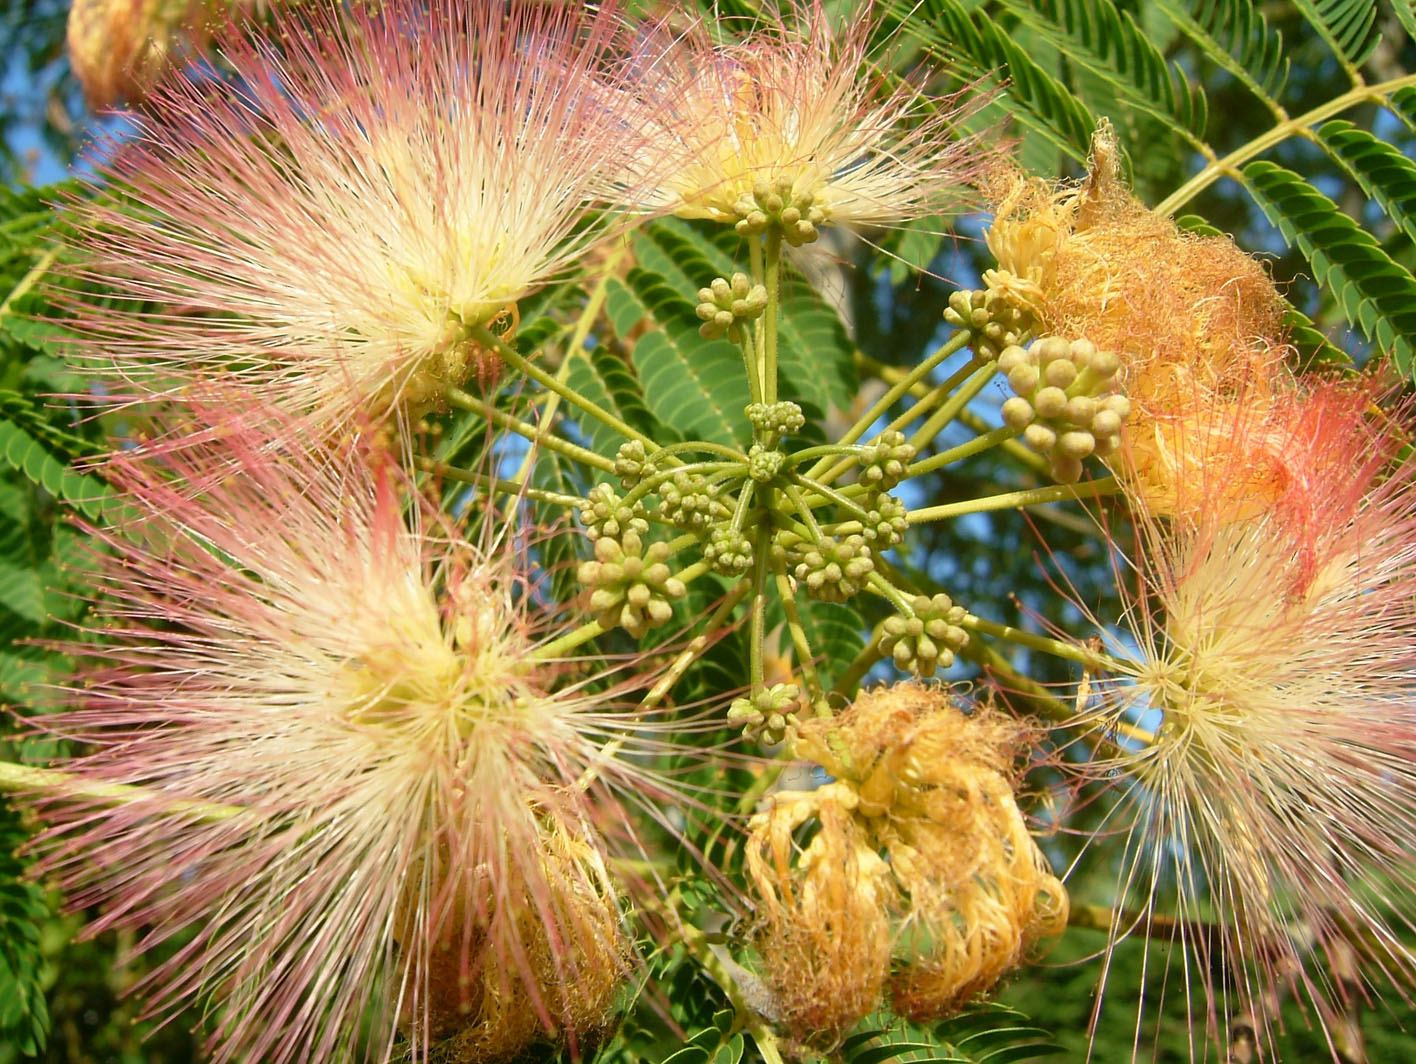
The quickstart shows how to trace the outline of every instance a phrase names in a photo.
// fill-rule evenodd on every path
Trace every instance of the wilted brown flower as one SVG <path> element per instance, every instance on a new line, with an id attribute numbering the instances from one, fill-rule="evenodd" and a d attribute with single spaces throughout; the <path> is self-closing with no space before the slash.
<path id="1" fill-rule="evenodd" d="M 1190 235 L 1136 200 L 1119 175 L 1115 134 L 1105 121 L 1095 134 L 1089 175 L 1081 186 L 1059 186 L 1010 171 L 992 180 L 996 219 L 986 238 L 999 267 L 984 274 L 985 285 L 1031 316 L 1034 334 L 1084 338 L 1123 357 L 1122 377 L 1133 399 L 1165 396 L 1174 388 L 1173 373 L 1180 372 L 1185 391 L 1193 381 L 1218 394 L 1231 394 L 1265 374 L 1281 358 L 1272 341 L 1279 335 L 1283 302 L 1262 264 L 1238 248 L 1229 237 Z"/>
<path id="2" fill-rule="evenodd" d="M 810 792 L 783 792 L 752 824 L 748 866 L 754 887 L 764 901 L 758 944 L 784 1019 L 798 1038 L 818 1045 L 833 1043 L 876 1006 L 886 986 L 896 1012 L 915 1020 L 933 1020 L 957 1011 L 1023 961 L 1032 946 L 1060 930 L 1066 919 L 1068 897 L 1029 835 L 1013 796 L 1013 762 L 1024 731 L 1016 720 L 982 707 L 965 708 L 944 688 L 908 683 L 864 693 L 841 715 L 802 724 L 796 752 L 822 766 L 836 781 Z M 793 849 L 792 833 L 809 822 L 818 829 L 809 844 Z"/>

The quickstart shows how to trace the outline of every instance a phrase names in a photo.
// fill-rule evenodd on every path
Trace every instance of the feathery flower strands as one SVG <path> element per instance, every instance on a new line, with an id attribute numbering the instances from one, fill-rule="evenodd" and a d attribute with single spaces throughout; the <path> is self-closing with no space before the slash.
<path id="1" fill-rule="evenodd" d="M 468 376 L 496 377 L 498 358 L 473 336 L 478 329 L 514 332 L 517 300 L 568 271 L 622 220 L 611 210 L 587 217 L 587 207 L 620 197 L 638 114 L 606 111 L 600 98 L 603 60 L 621 28 L 612 4 L 591 15 L 567 4 L 480 4 L 441 0 L 428 6 L 341 7 L 328 3 L 276 16 L 278 35 L 250 41 L 233 28 L 222 36 L 220 52 L 236 79 L 222 83 L 193 72 L 167 82 L 150 96 L 135 139 L 115 144 L 97 176 L 111 188 L 71 206 L 82 235 L 75 275 L 131 299 L 159 303 L 159 313 L 80 305 L 78 357 L 115 390 L 112 401 L 200 396 L 211 381 L 239 382 L 319 435 L 338 434 L 354 421 L 402 408 L 415 418 Z"/>
<path id="2" fill-rule="evenodd" d="M 867 48 L 874 17 L 868 7 L 843 29 L 833 25 L 820 0 L 796 0 L 762 17 L 742 39 L 721 44 L 706 23 L 692 27 L 674 47 L 648 58 L 639 91 L 651 100 L 669 100 L 670 108 L 648 112 L 654 124 L 645 144 L 651 152 L 637 171 L 647 179 L 661 175 L 647 202 L 684 218 L 704 218 L 761 234 L 770 218 L 790 245 L 811 242 L 822 225 L 881 226 L 959 208 L 967 179 L 978 174 L 989 156 L 980 139 L 960 135 L 963 120 L 977 105 L 933 98 L 907 83 L 885 92 L 883 73 L 872 68 Z M 678 167 L 665 167 L 660 159 L 667 148 Z"/>
<path id="3" fill-rule="evenodd" d="M 398 474 L 379 458 L 370 469 L 355 457 L 272 456 L 259 435 L 228 437 L 219 458 L 184 450 L 163 465 L 120 459 L 111 470 L 135 511 L 133 525 L 97 535 L 111 554 L 102 563 L 105 644 L 70 647 L 93 666 L 45 726 L 94 750 L 62 766 L 69 776 L 46 807 L 45 863 L 79 904 L 109 904 L 93 928 L 148 927 L 143 949 L 179 940 L 180 948 L 150 976 L 151 1009 L 164 1015 L 198 997 L 220 1005 L 210 1037 L 214 1060 L 315 1061 L 409 1053 L 414 1060 L 509 1060 L 538 1040 L 581 1045 L 604 1027 L 632 954 L 602 829 L 620 835 L 624 799 L 665 816 L 686 806 L 647 766 L 662 747 L 651 720 L 623 698 L 657 677 L 536 655 L 557 629 L 515 554 L 509 527 L 467 543 L 414 503 L 410 528 Z M 110 809 L 114 787 L 135 788 L 132 800 Z"/>
<path id="4" fill-rule="evenodd" d="M 719 4 L 648 23 L 643 4 L 322 2 L 220 32 L 210 67 L 168 78 L 62 210 L 73 245 L 39 255 L 0 313 L 41 302 L 57 345 L 117 410 L 120 446 L 85 475 L 109 481 L 83 528 L 98 576 L 74 600 L 81 637 L 45 645 L 79 661 L 32 729 L 66 741 L 50 768 L 0 763 L 0 787 L 22 792 L 48 826 L 34 844 L 91 928 L 137 934 L 154 1017 L 195 1019 L 216 1062 L 506 1064 L 557 1055 L 589 1064 L 883 1062 L 927 1039 L 951 1056 L 1020 1060 L 1053 1048 L 976 1008 L 1071 924 L 1111 931 L 1103 974 L 1117 994 L 1151 1005 L 1155 986 L 1119 990 L 1119 937 L 1182 938 L 1191 1053 L 1232 1023 L 1276 1046 L 1274 1000 L 1296 987 L 1338 1056 L 1335 1018 L 1350 984 L 1416 980 L 1416 557 L 1405 413 L 1382 415 L 1380 373 L 1366 381 L 1292 369 L 1282 296 L 1264 266 L 1226 236 L 1193 236 L 1146 209 L 1123 180 L 1121 128 L 1103 120 L 1084 181 L 1031 178 L 1002 164 L 953 61 L 897 4 L 766 3 L 751 18 L 718 18 Z M 853 318 L 796 273 L 830 226 L 904 230 L 877 236 L 884 248 L 928 250 L 945 215 L 992 199 L 983 290 L 942 294 L 934 276 L 911 296 L 934 323 L 888 367 L 868 240 L 822 241 L 859 259 Z M 73 438 L 0 413 L 0 458 L 36 468 Z M 1033 569 L 1026 526 L 1046 522 L 1075 607 Z M 1039 786 L 1087 799 L 1048 808 Z"/>
<path id="5" fill-rule="evenodd" d="M 1267 410 L 1249 411 L 1212 428 L 1235 448 L 1232 461 L 1202 442 L 1216 485 L 1203 482 L 1177 497 L 1173 521 L 1141 514 L 1134 598 L 1127 611 L 1125 633 L 1083 716 L 1073 721 L 1101 738 L 1096 754 L 1075 770 L 1120 788 L 1119 805 L 1109 819 L 1130 833 L 1119 895 L 1137 900 L 1146 916 L 1160 911 L 1162 883 L 1175 883 L 1179 940 L 1205 974 L 1219 966 L 1235 983 L 1228 993 L 1202 975 L 1209 1011 L 1250 1015 L 1262 1041 L 1271 1040 L 1267 1014 L 1284 986 L 1315 1002 L 1322 1025 L 1336 1026 L 1344 991 L 1336 980 L 1345 950 L 1388 978 L 1408 981 L 1416 972 L 1416 958 L 1403 940 L 1416 887 L 1408 840 L 1416 836 L 1416 477 L 1409 459 L 1396 460 L 1401 441 L 1389 425 L 1371 423 L 1371 388 L 1323 382 L 1289 398 L 1286 425 Z M 1246 449 L 1255 468 L 1283 459 L 1281 481 L 1271 491 L 1236 496 L 1226 482 Z M 1197 930 L 1208 918 L 1217 928 L 1212 938 Z"/>

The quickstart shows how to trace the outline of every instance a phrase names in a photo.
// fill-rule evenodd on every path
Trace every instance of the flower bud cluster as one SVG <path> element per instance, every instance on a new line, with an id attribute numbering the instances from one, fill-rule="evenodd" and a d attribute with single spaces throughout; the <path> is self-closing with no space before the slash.
<path id="1" fill-rule="evenodd" d="M 759 483 L 768 483 L 779 474 L 786 460 L 786 455 L 780 450 L 765 447 L 760 444 L 754 444 L 749 451 L 747 468 L 749 477 Z"/>
<path id="2" fill-rule="evenodd" d="M 738 217 L 735 227 L 740 236 L 759 235 L 772 226 L 777 227 L 788 244 L 795 247 L 817 240 L 819 227 L 827 222 L 827 212 L 816 204 L 812 193 L 794 191 L 794 181 L 790 176 L 782 175 L 774 183 L 762 178 L 755 182 L 751 196 L 743 195 L 734 207 Z"/>
<path id="3" fill-rule="evenodd" d="M 872 444 L 863 447 L 858 459 L 860 468 L 859 482 L 868 486 L 888 491 L 905 478 L 908 466 L 917 454 L 917 449 L 906 441 L 906 436 L 900 431 L 892 430 L 880 434 Z"/>
<path id="4" fill-rule="evenodd" d="M 775 745 L 795 736 L 800 721 L 793 709 L 799 705 L 801 690 L 798 685 L 790 683 L 778 683 L 757 692 L 750 698 L 738 698 L 731 703 L 727 715 L 729 722 L 742 727 L 745 733 L 756 735 L 760 742 L 767 745 Z"/>
<path id="5" fill-rule="evenodd" d="M 972 347 L 981 361 L 995 361 L 1006 347 L 1021 343 L 1026 334 L 1035 326 L 1033 316 L 1002 293 L 991 290 L 954 291 L 943 314 L 944 320 L 952 325 L 973 330 Z"/>
<path id="6" fill-rule="evenodd" d="M 717 484 L 698 474 L 677 472 L 667 481 L 659 485 L 658 492 L 661 500 L 658 511 L 663 518 L 673 524 L 691 531 L 700 532 L 716 521 L 727 519 L 732 512 L 720 498 L 721 490 Z"/>
<path id="7" fill-rule="evenodd" d="M 938 668 L 949 668 L 954 663 L 955 655 L 969 642 L 969 635 L 960 625 L 967 615 L 963 608 L 954 604 L 948 595 L 941 593 L 932 597 L 918 596 L 910 604 L 913 616 L 892 616 L 881 623 L 876 636 L 882 651 L 891 655 L 898 667 L 924 677 L 932 677 Z"/>
<path id="8" fill-rule="evenodd" d="M 870 546 L 863 535 L 857 534 L 813 544 L 797 540 L 790 533 L 781 533 L 777 538 L 778 544 L 786 549 L 787 556 L 799 559 L 794 566 L 794 575 L 815 597 L 832 602 L 843 602 L 859 592 L 875 568 Z"/>
<path id="9" fill-rule="evenodd" d="M 887 550 L 903 541 L 909 526 L 906 504 L 885 491 L 872 491 L 859 500 L 866 512 L 861 534 L 871 549 L 877 552 Z"/>
<path id="10" fill-rule="evenodd" d="M 639 533 L 626 532 L 617 540 L 604 535 L 595 541 L 595 559 L 582 563 L 577 572 L 579 582 L 592 590 L 589 607 L 603 628 L 622 627 L 636 638 L 642 637 L 653 627 L 667 622 L 672 616 L 674 602 L 686 594 L 685 584 L 675 576 L 667 563 L 669 556 L 669 545 L 661 541 L 646 545 Z"/>
<path id="11" fill-rule="evenodd" d="M 632 488 L 651 472 L 653 467 L 644 444 L 638 440 L 628 440 L 618 448 L 614 466 L 614 473 L 621 478 L 621 486 L 627 490 Z"/>
<path id="12" fill-rule="evenodd" d="M 699 290 L 696 312 L 702 322 L 698 332 L 706 339 L 717 339 L 726 335 L 731 342 L 738 342 L 741 338 L 741 323 L 762 316 L 768 300 L 766 287 L 760 284 L 754 285 L 746 274 L 738 272 L 730 280 L 720 277 L 714 279 L 709 286 Z"/>
<path id="13" fill-rule="evenodd" d="M 649 527 L 641 509 L 637 506 L 627 506 L 610 485 L 602 483 L 591 489 L 586 499 L 579 504 L 579 515 L 588 538 L 595 542 L 603 537 L 615 541 L 627 534 L 642 536 L 647 535 Z"/>
<path id="14" fill-rule="evenodd" d="M 717 573 L 731 577 L 741 576 L 752 567 L 754 558 L 753 546 L 749 537 L 739 530 L 724 526 L 712 528 L 707 544 L 703 548 L 703 555 Z"/>
<path id="15" fill-rule="evenodd" d="M 1083 459 L 1092 454 L 1104 457 L 1118 448 L 1122 423 L 1132 409 L 1127 397 L 1113 393 L 1120 362 L 1114 352 L 1100 351 L 1088 340 L 1069 341 L 1061 337 L 1050 337 L 1033 342 L 1028 348 L 1012 345 L 999 356 L 999 365 L 1015 395 L 1003 404 L 1001 414 L 1006 425 L 1021 430 L 1028 447 L 1051 458 L 1053 476 L 1061 483 L 1075 483 L 1081 476 Z"/>
<path id="16" fill-rule="evenodd" d="M 788 435 L 799 431 L 805 424 L 805 417 L 800 405 L 790 401 L 780 401 L 771 404 L 753 403 L 747 407 L 745 413 L 750 424 L 757 430 L 780 435 Z"/>

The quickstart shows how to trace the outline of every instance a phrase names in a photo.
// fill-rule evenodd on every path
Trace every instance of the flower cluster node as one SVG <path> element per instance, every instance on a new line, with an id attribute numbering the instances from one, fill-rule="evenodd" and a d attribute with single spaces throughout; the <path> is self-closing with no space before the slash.
<path id="1" fill-rule="evenodd" d="M 815 545 L 804 544 L 795 548 L 799 560 L 794 571 L 797 580 L 805 584 L 810 593 L 824 601 L 843 602 L 859 592 L 875 568 L 869 544 L 863 535 L 857 534 L 834 540 L 827 540 Z"/>
<path id="2" fill-rule="evenodd" d="M 795 683 L 778 683 L 758 691 L 750 698 L 738 698 L 731 703 L 727 715 L 730 722 L 743 728 L 745 734 L 754 735 L 765 745 L 775 745 L 795 737 L 800 722 L 797 714 L 791 711 L 800 704 L 801 688 Z"/>
<path id="3" fill-rule="evenodd" d="M 963 607 L 954 604 L 947 594 L 940 593 L 932 597 L 918 596 L 909 604 L 914 616 L 893 616 L 885 620 L 877 630 L 876 636 L 882 651 L 891 655 L 897 666 L 923 677 L 932 677 L 938 668 L 949 668 L 954 663 L 955 655 L 969 642 L 969 634 L 960 625 L 967 615 Z"/>
<path id="4" fill-rule="evenodd" d="M 595 618 L 605 628 L 622 627 L 634 637 L 642 637 L 653 627 L 666 623 L 672 617 L 672 602 L 686 595 L 685 584 L 674 575 L 667 562 L 670 551 L 667 543 L 658 540 L 646 547 L 640 534 L 627 531 L 617 540 L 604 535 L 595 542 L 595 559 L 581 564 L 577 572 L 579 582 L 592 590 L 589 607 Z"/>
<path id="5" fill-rule="evenodd" d="M 741 576 L 753 566 L 754 553 L 751 541 L 742 531 L 728 527 L 720 526 L 713 529 L 703 551 L 704 556 L 717 573 L 731 577 Z"/>
<path id="6" fill-rule="evenodd" d="M 757 403 L 750 404 L 745 411 L 749 423 L 759 431 L 781 435 L 793 434 L 804 427 L 806 419 L 800 405 L 786 400 L 769 404 Z"/>
<path id="7" fill-rule="evenodd" d="M 909 526 L 906 504 L 885 491 L 881 490 L 871 492 L 860 500 L 866 514 L 861 535 L 874 551 L 884 551 L 903 541 Z"/>
<path id="8" fill-rule="evenodd" d="M 1128 398 L 1114 392 L 1120 361 L 1112 351 L 1101 351 L 1085 339 L 1071 341 L 1055 336 L 1034 341 L 1028 348 L 1012 345 L 1002 352 L 997 363 L 1016 395 L 1004 402 L 1001 412 L 1005 424 L 1022 431 L 1026 445 L 1051 459 L 1053 476 L 1061 483 L 1075 483 L 1081 476 L 1083 459 L 1092 454 L 1105 458 L 1119 448 L 1122 424 L 1132 409 Z"/>
<path id="9" fill-rule="evenodd" d="M 629 490 L 639 483 L 643 478 L 653 471 L 653 463 L 644 444 L 638 440 L 628 440 L 619 447 L 615 458 L 614 473 L 621 478 L 621 484 L 624 489 Z"/>
<path id="10" fill-rule="evenodd" d="M 579 506 L 579 516 L 588 538 L 595 542 L 603 538 L 618 540 L 629 533 L 641 537 L 648 534 L 649 526 L 640 506 L 627 506 L 609 484 L 602 483 L 591 489 L 586 498 Z"/>
<path id="11" fill-rule="evenodd" d="M 772 226 L 780 230 L 783 240 L 795 248 L 817 240 L 818 230 L 828 219 L 828 212 L 815 204 L 815 198 L 810 192 L 794 190 L 794 179 L 788 175 L 781 175 L 773 183 L 761 177 L 754 184 L 751 195 L 742 195 L 735 206 L 737 217 L 735 229 L 742 236 L 759 235 Z"/>
<path id="12" fill-rule="evenodd" d="M 973 333 L 972 346 L 979 361 L 996 361 L 1003 350 L 1012 345 L 1020 343 L 1035 325 L 1034 317 L 1019 305 L 1017 301 L 994 289 L 982 290 L 961 290 L 953 293 L 943 314 L 944 320 L 957 327 L 970 329 Z"/>
<path id="13" fill-rule="evenodd" d="M 677 471 L 671 479 L 659 486 L 658 491 L 660 498 L 659 513 L 665 520 L 691 531 L 700 532 L 716 521 L 728 519 L 732 511 L 720 500 L 721 490 L 717 484 L 698 474 Z"/>
<path id="14" fill-rule="evenodd" d="M 794 1035 L 814 1048 L 828 1049 L 887 996 L 896 1013 L 924 1023 L 961 1010 L 1066 925 L 1067 895 L 1029 834 L 1014 797 L 1012 762 L 1023 737 L 1017 721 L 979 705 L 965 711 L 946 690 L 910 683 L 864 693 L 837 718 L 812 718 L 799 724 L 794 753 L 821 766 L 835 781 L 812 791 L 781 791 L 751 820 L 745 860 L 759 915 L 756 942 L 776 1007 Z M 803 826 L 817 828 L 803 845 Z"/>
<path id="15" fill-rule="evenodd" d="M 916 448 L 907 442 L 904 433 L 896 430 L 881 433 L 872 444 L 863 447 L 859 455 L 859 481 L 867 486 L 888 491 L 905 478 L 909 464 L 917 454 Z"/>
<path id="16" fill-rule="evenodd" d="M 749 452 L 747 469 L 749 477 L 759 483 L 769 483 L 779 474 L 787 456 L 779 450 L 766 448 L 760 444 L 754 444 Z"/>
<path id="17" fill-rule="evenodd" d="M 754 285 L 746 274 L 737 271 L 730 280 L 720 277 L 714 279 L 708 287 L 702 288 L 697 292 L 699 303 L 695 311 L 702 322 L 698 332 L 706 339 L 717 339 L 726 335 L 731 342 L 739 342 L 741 338 L 741 323 L 760 317 L 765 310 L 768 299 L 767 290 L 763 284 Z"/>

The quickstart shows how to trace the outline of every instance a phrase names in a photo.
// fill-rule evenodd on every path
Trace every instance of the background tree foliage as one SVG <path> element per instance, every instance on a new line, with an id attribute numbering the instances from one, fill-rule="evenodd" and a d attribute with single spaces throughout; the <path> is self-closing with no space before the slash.
<path id="1" fill-rule="evenodd" d="M 1416 12 L 1407 0 L 877 0 L 881 54 L 894 76 L 911 76 L 923 61 L 992 100 L 970 125 L 1013 139 L 1022 165 L 1047 177 L 1080 174 L 1098 118 L 1113 121 L 1137 196 L 1198 228 L 1232 233 L 1243 248 L 1266 256 L 1291 305 L 1290 322 L 1298 359 L 1363 362 L 1380 351 L 1410 376 L 1416 327 Z M 70 633 L 79 616 L 85 562 L 70 513 L 102 521 L 107 488 L 80 465 L 122 426 L 81 419 L 61 396 L 82 388 L 55 355 L 55 329 L 35 288 L 62 237 L 49 206 L 61 191 L 24 184 L 35 163 L 20 143 L 71 156 L 87 123 L 62 56 L 63 6 L 24 0 L 3 7 L 5 178 L 0 200 L 0 637 L 0 759 L 41 764 L 53 749 L 26 736 L 25 717 L 37 711 L 36 687 L 66 668 L 41 641 Z M 197 1058 L 199 1015 L 152 1033 L 124 992 L 142 976 L 113 936 L 73 943 L 81 918 L 61 915 L 59 899 L 26 878 L 17 847 L 33 827 L 19 807 L 0 803 L 0 1064 L 33 1056 L 54 1061 L 177 1061 Z M 972 285 L 988 261 L 973 214 L 871 236 L 893 256 L 883 259 L 868 241 L 839 240 L 832 248 L 842 267 L 827 270 L 840 298 L 802 297 L 783 326 L 783 394 L 816 415 L 847 406 L 894 367 L 914 364 L 945 335 L 940 316 L 952 288 Z M 732 248 L 692 225 L 667 220 L 641 230 L 632 249 L 636 269 L 604 286 L 598 348 L 572 354 L 571 384 L 639 428 L 729 439 L 736 426 L 714 416 L 720 389 L 741 381 L 736 352 L 699 339 L 689 294 L 730 260 Z M 1079 1057 L 1088 1040 L 1103 933 L 1074 927 L 1047 961 L 1017 977 L 999 1005 L 980 1008 L 935 1030 L 864 1031 L 841 1048 L 840 1059 L 866 1064 L 890 1060 L 1003 1061 Z M 969 521 L 912 528 L 916 577 L 1005 622 L 1035 625 L 1030 612 L 1057 600 L 1037 559 L 1044 539 L 1056 564 L 1082 587 L 1109 587 L 1104 550 L 1077 508 L 1035 509 L 1031 524 L 1010 511 Z M 662 951 L 647 943 L 649 993 L 602 1052 L 604 1061 L 700 1064 L 757 1059 L 752 1041 L 713 980 L 679 945 Z M 1137 995 L 1159 996 L 1158 975 L 1143 976 L 1139 949 L 1128 943 L 1115 954 L 1093 1052 L 1099 1062 L 1130 1057 Z M 984 458 L 933 475 L 920 494 L 941 503 L 1043 482 L 1039 474 Z M 850 662 L 876 618 L 848 606 L 813 605 L 804 621 L 829 663 Z M 578 325 L 579 304 L 552 293 L 523 310 L 522 344 L 556 350 Z M 1363 1018 L 1371 1061 L 1409 1059 L 1416 1014 L 1386 1007 Z M 1190 1059 L 1183 995 L 1172 988 L 1159 1028 L 1144 1033 L 1140 1053 L 1163 1061 Z M 690 683 L 719 693 L 742 682 L 746 649 L 731 637 L 713 648 Z M 1069 885 L 1077 909 L 1104 898 L 1111 871 L 1104 838 Z M 1320 1059 L 1329 1051 L 1291 1007 L 1282 1044 L 1292 1060 Z M 537 459 L 541 484 L 579 495 L 574 472 L 546 452 Z M 452 418 L 442 428 L 441 456 L 454 459 L 473 435 Z M 757 4 L 726 0 L 708 10 L 732 33 L 732 16 L 759 17 Z M 612 457 L 618 442 L 585 425 L 585 445 Z M 1065 867 L 1077 846 L 1069 837 L 1046 842 L 1055 863 Z M 1028 662 L 1043 682 L 1068 678 L 1060 661 Z M 721 589 L 697 586 L 685 608 L 697 611 Z M 691 912 L 700 886 L 687 880 L 680 899 Z M 840 18 L 858 17 L 860 4 L 830 3 Z M 979 663 L 962 661 L 952 678 L 976 677 Z M 671 411 L 697 410 L 694 424 L 674 423 Z M 1049 622 L 1076 629 L 1079 617 L 1052 615 Z"/>

